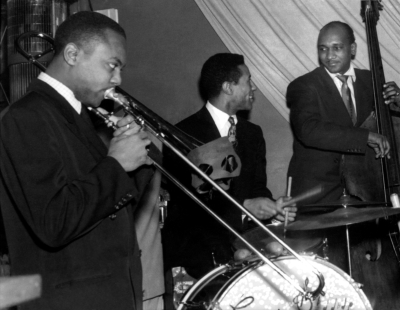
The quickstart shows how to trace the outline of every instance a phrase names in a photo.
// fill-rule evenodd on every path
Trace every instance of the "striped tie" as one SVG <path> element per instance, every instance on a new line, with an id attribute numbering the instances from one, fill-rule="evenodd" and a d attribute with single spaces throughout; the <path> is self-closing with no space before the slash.
<path id="1" fill-rule="evenodd" d="M 350 90 L 347 83 L 348 76 L 346 75 L 337 75 L 337 78 L 342 82 L 342 86 L 341 91 L 342 98 L 354 125 L 356 124 L 357 120 L 356 112 L 354 110 L 352 102 Z"/>

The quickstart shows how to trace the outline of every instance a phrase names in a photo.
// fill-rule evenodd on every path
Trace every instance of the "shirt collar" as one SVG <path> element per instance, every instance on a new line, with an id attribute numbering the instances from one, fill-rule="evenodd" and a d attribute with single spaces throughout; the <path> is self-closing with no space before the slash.
<path id="1" fill-rule="evenodd" d="M 343 75 L 346 75 L 351 77 L 353 84 L 356 80 L 356 77 L 354 67 L 352 63 L 350 63 L 350 67 L 349 68 Z M 325 68 L 325 69 L 329 75 L 330 75 L 333 80 L 335 80 L 336 76 L 341 75 L 340 73 L 333 73 L 329 72 L 330 71 Z"/>
<path id="2" fill-rule="evenodd" d="M 69 103 L 77 112 L 79 114 L 81 113 L 82 105 L 82 103 L 76 99 L 74 94 L 71 89 L 70 89 L 66 86 L 60 82 L 44 72 L 41 72 L 37 78 L 48 84 L 52 87 L 62 96 L 66 99 Z"/>
<path id="3" fill-rule="evenodd" d="M 237 123 L 237 117 L 236 115 L 230 115 L 217 108 L 208 101 L 207 102 L 206 107 L 210 113 L 216 125 L 219 130 L 225 126 L 228 121 L 229 117 L 232 116 L 234 119 L 236 125 Z"/>

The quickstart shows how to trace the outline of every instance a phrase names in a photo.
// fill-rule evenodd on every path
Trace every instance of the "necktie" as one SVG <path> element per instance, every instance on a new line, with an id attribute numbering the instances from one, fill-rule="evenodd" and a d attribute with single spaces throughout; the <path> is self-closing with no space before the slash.
<path id="1" fill-rule="evenodd" d="M 231 125 L 230 126 L 228 133 L 228 138 L 230 142 L 231 142 L 234 147 L 236 147 L 238 142 L 237 143 L 236 134 L 236 126 L 234 120 L 234 119 L 231 115 L 228 120 Z"/>
<path id="2" fill-rule="evenodd" d="M 354 110 L 352 102 L 350 90 L 347 83 L 348 76 L 346 75 L 337 75 L 337 78 L 342 82 L 342 86 L 341 90 L 342 98 L 354 125 L 356 124 L 357 120 L 356 112 Z"/>

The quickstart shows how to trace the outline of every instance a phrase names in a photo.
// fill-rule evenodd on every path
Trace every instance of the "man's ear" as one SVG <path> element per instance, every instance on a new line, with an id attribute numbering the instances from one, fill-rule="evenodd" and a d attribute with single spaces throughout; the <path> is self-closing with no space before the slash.
<path id="1" fill-rule="evenodd" d="M 232 94 L 232 83 L 227 81 L 225 81 L 222 85 L 222 91 L 227 94 L 230 95 Z"/>
<path id="2" fill-rule="evenodd" d="M 351 44 L 351 55 L 352 57 L 350 58 L 354 59 L 356 55 L 357 49 L 357 45 L 355 42 Z"/>
<path id="3" fill-rule="evenodd" d="M 64 49 L 64 58 L 66 62 L 70 65 L 75 65 L 75 64 L 77 61 L 78 52 L 79 50 L 77 46 L 73 43 L 68 43 Z"/>

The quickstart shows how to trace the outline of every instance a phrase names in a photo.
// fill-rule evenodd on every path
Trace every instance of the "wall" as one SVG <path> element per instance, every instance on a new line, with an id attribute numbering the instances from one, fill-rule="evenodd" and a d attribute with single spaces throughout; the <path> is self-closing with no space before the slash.
<path id="1" fill-rule="evenodd" d="M 99 10 L 113 8 L 118 9 L 119 15 L 119 22 L 127 32 L 128 40 L 128 64 L 124 72 L 122 88 L 168 121 L 173 124 L 197 111 L 203 104 L 198 92 L 197 83 L 202 65 L 211 55 L 221 52 L 229 52 L 197 6 L 194 1 L 186 0 L 97 0 L 92 2 L 93 10 Z M 289 125 L 276 111 L 263 95 L 258 90 L 253 110 L 250 116 L 250 121 L 262 127 L 267 146 L 267 162 L 268 186 L 276 198 L 285 193 L 287 166 L 291 156 L 292 137 Z"/>

